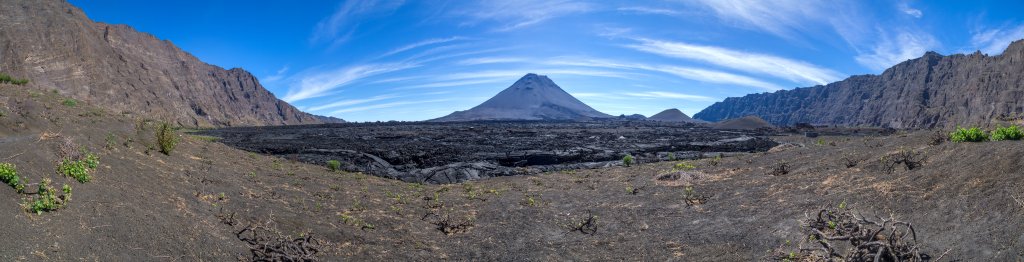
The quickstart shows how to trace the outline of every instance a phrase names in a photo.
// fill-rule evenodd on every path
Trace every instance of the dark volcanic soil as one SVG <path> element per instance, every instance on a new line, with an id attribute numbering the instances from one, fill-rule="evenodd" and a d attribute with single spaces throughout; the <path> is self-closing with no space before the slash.
<path id="1" fill-rule="evenodd" d="M 422 183 L 450 183 L 489 177 L 532 174 L 548 171 L 603 167 L 621 165 L 624 155 L 632 155 L 637 163 L 700 158 L 704 155 L 727 152 L 763 152 L 778 144 L 765 137 L 767 131 L 716 130 L 693 124 L 646 121 L 602 121 L 598 122 L 505 122 L 427 123 L 339 124 L 330 125 L 232 128 L 204 131 L 198 133 L 222 138 L 221 142 L 246 150 L 275 155 L 319 165 L 329 160 L 340 160 L 343 171 L 364 172 L 378 176 Z"/>
<path id="2" fill-rule="evenodd" d="M 0 233 L 0 261 L 245 261 L 263 258 L 251 251 L 265 244 L 282 244 L 272 239 L 249 244 L 237 233 L 248 226 L 259 225 L 277 233 L 265 234 L 291 240 L 310 236 L 320 261 L 435 261 L 439 260 L 516 261 L 584 260 L 613 261 L 755 261 L 766 257 L 771 250 L 790 251 L 806 234 L 799 222 L 823 207 L 843 203 L 865 215 L 892 216 L 914 224 L 922 251 L 946 261 L 1016 261 L 1024 258 L 1024 165 L 1024 141 L 932 144 L 931 132 L 922 131 L 887 135 L 805 137 L 796 135 L 773 136 L 775 141 L 790 142 L 763 153 L 739 154 L 725 158 L 648 163 L 633 166 L 547 172 L 536 175 L 499 177 L 457 184 L 436 185 L 411 183 L 348 172 L 332 172 L 322 166 L 244 151 L 188 134 L 169 156 L 153 152 L 153 127 L 144 120 L 86 105 L 65 106 L 61 96 L 0 84 L 0 162 L 16 164 L 20 176 L 35 183 L 45 177 L 74 187 L 74 196 L 65 208 L 40 214 L 26 212 L 23 204 L 33 197 L 0 184 L 0 211 L 5 227 Z M 83 184 L 55 173 L 58 150 L 65 137 L 99 155 L 100 165 L 90 182 Z M 919 153 L 923 164 L 910 170 L 899 167 L 888 173 L 883 161 L 901 150 Z M 688 206 L 687 190 L 704 201 Z M 592 227 L 574 230 L 591 215 Z M 785 162 L 787 172 L 774 172 Z"/>

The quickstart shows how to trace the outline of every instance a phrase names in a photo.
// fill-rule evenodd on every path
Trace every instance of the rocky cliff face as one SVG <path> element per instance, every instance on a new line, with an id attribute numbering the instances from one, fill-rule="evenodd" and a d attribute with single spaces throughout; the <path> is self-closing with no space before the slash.
<path id="1" fill-rule="evenodd" d="M 512 85 L 485 102 L 468 110 L 455 112 L 447 116 L 432 120 L 433 121 L 465 121 L 488 120 L 583 120 L 597 118 L 611 118 L 612 116 L 598 111 L 585 104 L 563 90 L 546 76 L 531 73 L 524 76 Z"/>
<path id="2" fill-rule="evenodd" d="M 976 52 L 969 55 L 959 54 L 946 57 L 930 51 L 920 58 L 900 63 L 886 70 L 880 75 L 862 75 L 826 85 L 779 91 L 772 93 L 753 94 L 716 103 L 694 116 L 699 119 L 714 121 L 750 115 L 756 115 L 776 125 L 790 125 L 801 122 L 855 126 L 880 126 L 898 128 L 909 128 L 954 127 L 958 125 L 990 125 L 1001 120 L 1020 120 L 1024 113 L 1024 40 L 1013 42 L 1001 55 L 989 56 Z"/>
<path id="3" fill-rule="evenodd" d="M 238 68 L 227 70 L 203 62 L 166 41 L 160 40 L 151 35 L 138 32 L 127 26 L 93 22 L 79 9 L 62 0 L 0 0 L 0 72 L 31 79 L 30 88 L 55 89 L 62 94 L 94 103 L 120 113 L 130 113 L 190 126 L 221 126 L 307 124 L 321 123 L 328 119 L 305 113 L 278 99 L 263 87 L 251 73 Z"/>

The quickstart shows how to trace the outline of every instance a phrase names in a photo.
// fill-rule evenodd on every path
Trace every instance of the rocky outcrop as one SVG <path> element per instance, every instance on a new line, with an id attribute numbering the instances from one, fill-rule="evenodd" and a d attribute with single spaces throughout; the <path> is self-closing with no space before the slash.
<path id="1" fill-rule="evenodd" d="M 447 116 L 432 120 L 444 122 L 457 121 L 499 120 L 587 120 L 597 118 L 611 118 L 612 116 L 598 111 L 585 104 L 563 90 L 546 76 L 529 73 L 509 87 L 485 102 L 469 110 L 455 112 Z"/>
<path id="2" fill-rule="evenodd" d="M 898 128 L 911 128 L 954 127 L 958 125 L 991 125 L 1002 120 L 1020 120 L 1024 114 L 1024 41 L 1015 41 L 1001 55 L 989 56 L 978 52 L 968 55 L 961 54 L 946 56 L 933 52 L 926 53 L 923 57 L 903 62 L 886 70 L 880 75 L 860 75 L 826 85 L 779 91 L 772 93 L 753 94 L 716 103 L 694 116 L 699 119 L 714 121 L 750 115 L 756 115 L 776 125 L 792 125 L 798 123 L 808 123 L 853 126 L 876 126 Z"/>
<path id="3" fill-rule="evenodd" d="M 302 124 L 324 123 L 326 119 L 302 112 L 291 105 L 278 99 L 263 87 L 253 75 L 239 68 L 227 70 L 201 61 L 165 40 L 160 40 L 151 35 L 139 32 L 126 25 L 115 25 L 93 22 L 81 10 L 62 0 L 0 0 L 0 71 L 19 77 L 31 79 L 29 88 L 55 89 L 61 94 L 90 102 L 119 113 L 140 115 L 145 117 L 174 122 L 186 126 L 224 126 Z"/>

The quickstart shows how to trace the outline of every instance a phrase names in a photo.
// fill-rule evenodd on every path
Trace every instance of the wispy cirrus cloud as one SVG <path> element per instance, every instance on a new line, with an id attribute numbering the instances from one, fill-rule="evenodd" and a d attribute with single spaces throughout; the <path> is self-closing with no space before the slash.
<path id="1" fill-rule="evenodd" d="M 486 22 L 493 22 L 498 25 L 495 31 L 509 31 L 536 25 L 549 20 L 564 16 L 589 12 L 595 9 L 593 4 L 586 2 L 571 0 L 485 0 L 477 2 L 467 9 L 458 10 L 453 13 L 459 16 L 467 16 L 473 19 L 473 23 Z"/>
<path id="2" fill-rule="evenodd" d="M 664 65 L 657 65 L 596 59 L 559 57 L 547 62 L 548 64 L 555 65 L 590 67 L 596 67 L 647 71 L 663 73 L 686 79 L 710 83 L 739 85 L 753 87 L 769 91 L 774 91 L 782 89 L 782 87 L 762 80 L 746 76 L 731 73 L 712 70 L 680 66 Z"/>
<path id="3" fill-rule="evenodd" d="M 282 100 L 289 102 L 293 102 L 306 99 L 324 96 L 330 91 L 353 83 L 372 76 L 418 67 L 420 65 L 408 63 L 388 63 L 384 64 L 364 64 L 344 67 L 331 70 L 321 71 L 302 76 L 289 90 Z"/>
<path id="4" fill-rule="evenodd" d="M 672 16 L 678 15 L 682 14 L 682 12 L 670 9 L 658 8 L 643 6 L 630 6 L 626 7 L 621 7 L 616 10 L 623 12 L 645 14 L 654 14 Z"/>
<path id="5" fill-rule="evenodd" d="M 378 57 L 379 58 L 387 57 L 393 55 L 400 53 L 417 48 L 430 45 L 445 43 L 463 39 L 462 37 L 454 36 L 453 37 L 443 38 L 433 38 L 410 44 L 394 49 L 383 54 Z"/>
<path id="6" fill-rule="evenodd" d="M 986 54 L 993 55 L 1001 54 L 1009 45 L 1013 41 L 1024 39 L 1024 25 L 1018 25 L 1016 26 L 1006 26 L 981 30 L 973 34 L 970 43 L 972 47 Z"/>
<path id="7" fill-rule="evenodd" d="M 342 3 L 332 15 L 323 19 L 317 23 L 309 40 L 310 44 L 327 43 L 332 47 L 342 44 L 350 39 L 356 30 L 360 19 L 373 14 L 391 12 L 405 4 L 403 0 L 393 0 L 389 1 L 381 0 L 349 0 Z"/>
<path id="8" fill-rule="evenodd" d="M 333 115 L 370 110 L 379 109 L 389 108 L 408 105 L 433 103 L 446 102 L 457 100 L 453 98 L 446 99 L 420 100 L 399 101 L 355 107 L 352 107 L 334 111 L 329 114 Z"/>
<path id="9" fill-rule="evenodd" d="M 279 81 L 279 80 L 283 79 L 290 68 L 287 65 L 276 71 L 274 75 L 269 76 L 262 78 L 262 80 L 261 81 L 266 83 Z"/>
<path id="10" fill-rule="evenodd" d="M 528 61 L 528 58 L 518 57 L 476 57 L 462 60 L 456 63 L 460 65 L 481 65 L 486 64 L 509 63 L 515 63 Z"/>
<path id="11" fill-rule="evenodd" d="M 923 16 L 923 12 L 921 10 L 910 7 L 908 3 L 903 2 L 903 3 L 898 4 L 898 9 L 905 14 L 912 16 L 916 18 L 920 18 Z"/>
<path id="12" fill-rule="evenodd" d="M 870 51 L 856 56 L 855 60 L 863 66 L 876 70 L 883 70 L 904 61 L 922 56 L 926 52 L 939 46 L 938 41 L 929 35 L 925 34 L 921 35 L 910 32 L 900 32 L 893 38 L 886 33 L 880 32 L 880 39 L 876 46 Z"/>
<path id="13" fill-rule="evenodd" d="M 803 83 L 824 84 L 841 79 L 843 75 L 829 69 L 816 66 L 806 62 L 764 54 L 738 51 L 719 47 L 698 45 L 679 42 L 673 42 L 645 39 L 637 39 L 640 43 L 626 46 L 636 50 L 664 56 L 694 60 L 755 74 L 768 75 L 788 80 L 797 83 Z"/>
<path id="14" fill-rule="evenodd" d="M 662 91 L 649 91 L 648 92 L 644 92 L 624 93 L 628 96 L 638 97 L 653 98 L 666 99 L 664 98 L 672 99 L 676 99 L 692 101 L 699 101 L 706 102 L 717 101 L 717 99 L 711 97 L 696 95 L 686 94 L 674 92 Z"/>
<path id="15" fill-rule="evenodd" d="M 318 111 L 340 107 L 362 104 L 367 103 L 384 100 L 396 98 L 401 97 L 395 94 L 387 94 L 383 95 L 379 95 L 367 98 L 357 99 L 352 99 L 342 100 L 322 105 L 310 107 L 307 109 L 310 111 Z"/>

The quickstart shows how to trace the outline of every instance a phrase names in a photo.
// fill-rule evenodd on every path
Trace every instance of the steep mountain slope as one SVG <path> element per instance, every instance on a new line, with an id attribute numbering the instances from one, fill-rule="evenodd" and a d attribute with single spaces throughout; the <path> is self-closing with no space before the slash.
<path id="1" fill-rule="evenodd" d="M 715 121 L 749 115 L 756 115 L 776 125 L 790 125 L 801 122 L 855 126 L 882 126 L 900 128 L 954 127 L 958 125 L 991 125 L 1000 120 L 1019 120 L 1024 114 L 1024 41 L 1015 41 L 1001 55 L 989 56 L 976 52 L 969 55 L 962 54 L 943 56 L 930 51 L 922 57 L 898 64 L 886 70 L 880 75 L 860 75 L 827 85 L 779 91 L 772 93 L 753 94 L 716 103 L 694 116 L 699 119 Z"/>
<path id="2" fill-rule="evenodd" d="M 61 94 L 92 102 L 117 112 L 136 114 L 189 126 L 215 126 L 305 124 L 322 123 L 324 119 L 305 113 L 278 99 L 263 87 L 251 73 L 238 68 L 227 70 L 203 62 L 166 41 L 162 41 L 149 34 L 137 32 L 128 26 L 93 22 L 79 9 L 62 0 L 0 0 L 0 72 L 32 80 L 31 88 L 45 89 L 54 88 Z"/>
<path id="3" fill-rule="evenodd" d="M 688 116 L 684 113 L 677 109 L 673 108 L 671 109 L 667 109 L 652 116 L 647 119 L 650 120 L 659 121 L 676 122 L 693 122 L 693 119 Z"/>
<path id="4" fill-rule="evenodd" d="M 583 103 L 563 90 L 546 76 L 530 73 L 521 78 L 511 86 L 485 102 L 469 110 L 455 112 L 447 116 L 432 120 L 433 121 L 463 121 L 486 120 L 576 120 L 596 118 L 608 118 L 613 116 L 598 111 Z"/>

